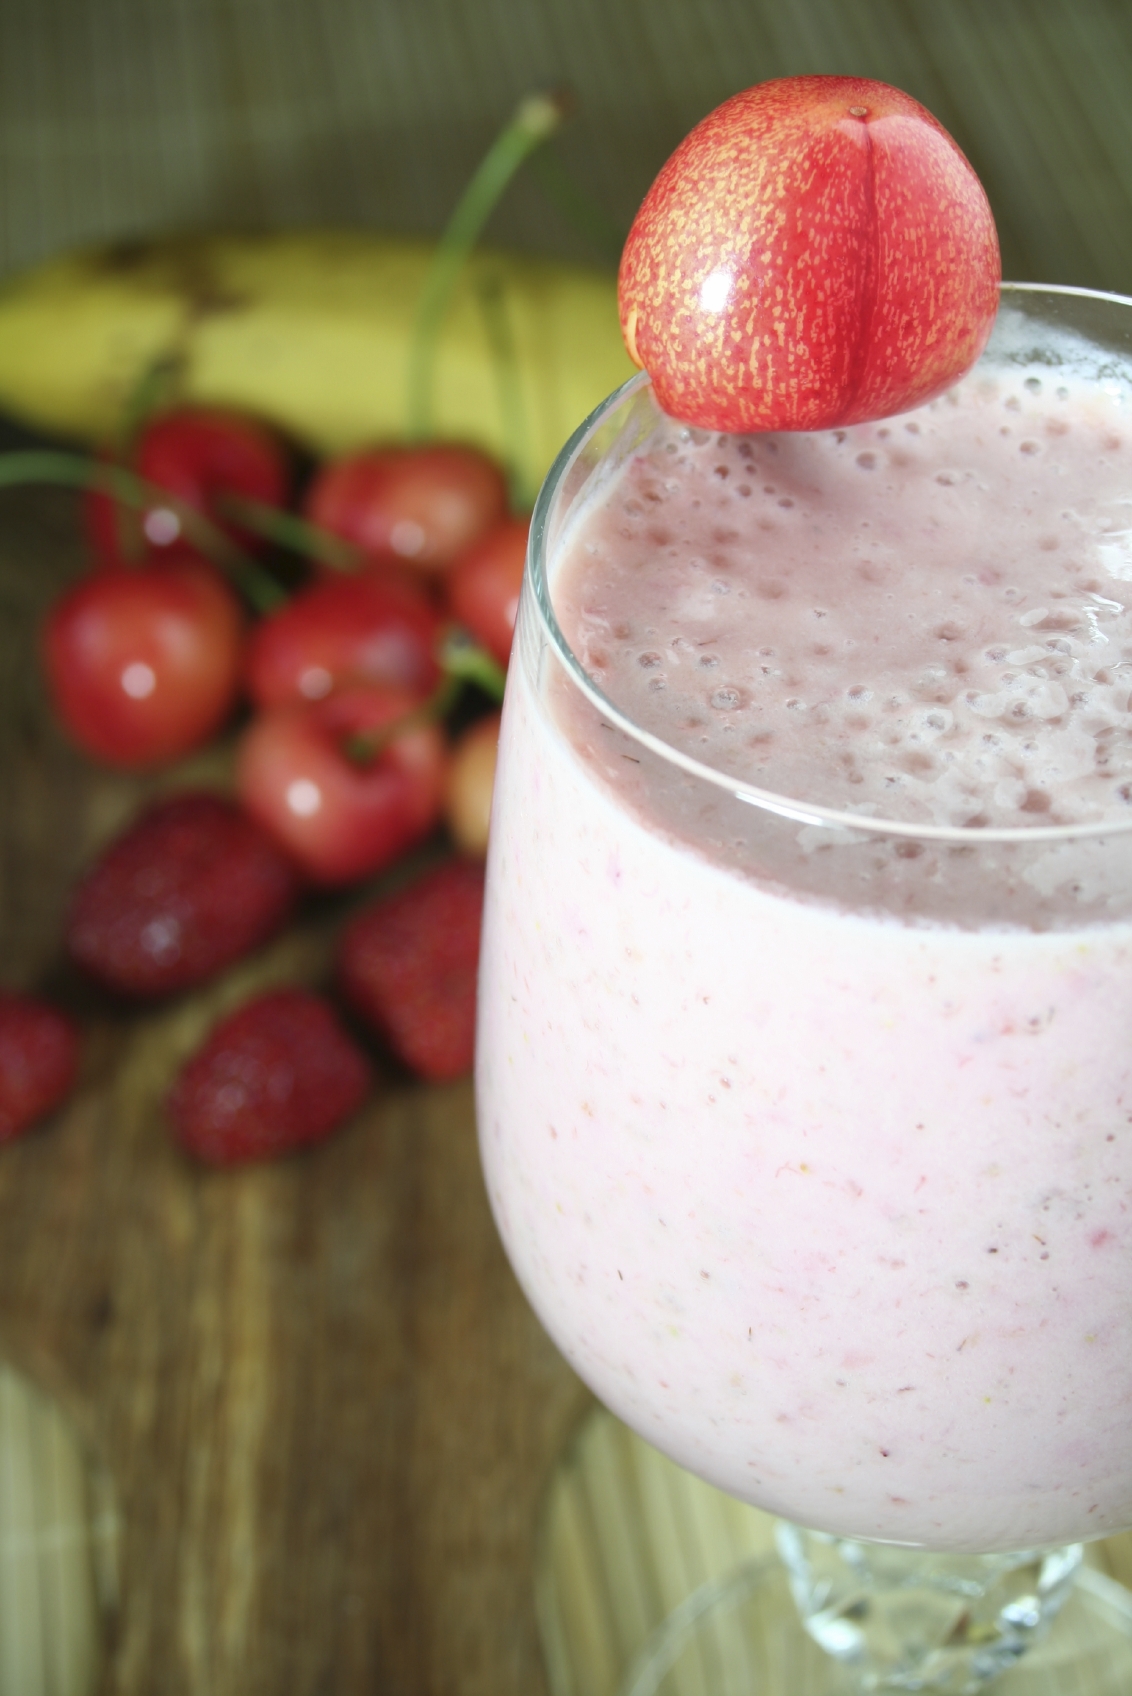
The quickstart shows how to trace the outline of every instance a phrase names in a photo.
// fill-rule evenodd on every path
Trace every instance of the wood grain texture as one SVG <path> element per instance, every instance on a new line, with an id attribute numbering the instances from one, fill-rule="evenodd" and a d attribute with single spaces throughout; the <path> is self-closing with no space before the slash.
<path id="1" fill-rule="evenodd" d="M 57 962 L 65 894 L 78 867 L 135 806 L 148 785 L 95 773 L 52 731 L 40 695 L 31 633 L 53 585 L 78 566 L 72 504 L 32 491 L 0 501 L 0 778 L 4 807 L 0 877 L 0 982 L 18 987 L 46 983 L 83 1012 L 87 1034 L 84 1082 L 68 1110 L 37 1133 L 0 1151 L 0 1353 L 61 1400 L 111 1473 L 121 1520 L 121 1597 L 106 1673 L 105 1696 L 312 1696 L 325 1692 L 537 1693 L 543 1686 L 533 1609 L 532 1556 L 538 1499 L 548 1469 L 586 1398 L 528 1310 L 501 1253 L 479 1177 L 470 1087 L 428 1090 L 394 1079 L 334 1141 L 308 1155 L 233 1173 L 200 1171 L 176 1152 L 163 1129 L 161 1101 L 178 1063 L 220 1011 L 259 985 L 284 979 L 324 982 L 338 913 L 330 903 L 273 948 L 195 998 L 129 1016 L 100 1005 Z"/>
<path id="2" fill-rule="evenodd" d="M 514 1288 L 480 1194 L 468 1091 L 397 1090 L 319 1154 L 254 1172 L 199 1175 L 183 1167 L 155 1124 L 155 1090 L 164 1068 L 156 1029 L 123 1039 L 115 1086 L 90 1092 L 63 1123 L 11 1153 L 0 1166 L 0 1224 L 4 1269 L 0 1324 L 6 1354 L 60 1396 L 108 1463 L 122 1518 L 122 1608 L 109 1688 L 112 1692 L 525 1691 L 539 1687 L 531 1598 L 531 1550 L 539 1484 L 578 1406 L 574 1385 Z"/>

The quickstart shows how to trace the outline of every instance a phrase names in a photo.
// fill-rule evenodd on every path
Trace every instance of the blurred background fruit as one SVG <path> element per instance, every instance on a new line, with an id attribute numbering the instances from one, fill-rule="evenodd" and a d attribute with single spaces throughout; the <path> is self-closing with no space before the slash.
<path id="1" fill-rule="evenodd" d="M 41 1120 L 65 1099 L 76 1081 L 79 1053 L 79 1035 L 73 1021 L 37 997 L 0 992 L 0 1143 L 7 1142 Z"/>
<path id="2" fill-rule="evenodd" d="M 445 779 L 443 805 L 445 822 L 456 846 L 464 853 L 473 857 L 482 857 L 487 850 L 492 795 L 496 764 L 500 722 L 500 713 L 489 713 L 466 729 L 454 743 Z"/>
<path id="3" fill-rule="evenodd" d="M 102 567 L 79 579 L 54 605 L 44 625 L 43 644 L 46 669 L 55 710 L 75 742 L 96 760 L 128 769 L 156 768 L 195 750 L 221 728 L 234 706 L 242 673 L 244 620 L 240 605 L 224 577 L 208 561 L 181 557 L 144 570 L 124 565 Z"/>
<path id="4" fill-rule="evenodd" d="M 274 841 L 224 795 L 191 791 L 156 802 L 131 822 L 85 871 L 72 895 L 65 928 L 66 946 L 77 966 L 115 995 L 145 999 L 175 994 L 205 982 L 277 933 L 292 914 L 302 884 L 296 867 Z"/>
<path id="5" fill-rule="evenodd" d="M 185 1152 L 210 1165 L 227 1166 L 269 1158 L 321 1142 L 361 1105 L 372 1084 L 371 1067 L 326 1000 L 307 991 L 287 987 L 255 997 L 219 1022 L 176 1077 L 166 1105 L 176 1139 Z"/>
<path id="6" fill-rule="evenodd" d="M 372 232 L 317 230 L 141 243 L 50 258 L 40 269 L 12 278 L 0 297 L 0 407 L 38 427 L 97 442 L 114 427 L 150 369 L 176 355 L 178 394 L 203 406 L 235 409 L 268 420 L 319 454 L 337 454 L 397 439 L 406 429 L 410 339 L 418 298 L 433 251 L 432 244 Z M 504 456 L 518 420 L 525 479 L 536 487 L 567 435 L 632 368 L 621 342 L 612 272 L 530 256 L 479 252 L 461 279 L 439 332 L 433 421 L 436 433 Z M 492 330 L 501 326 L 508 350 L 501 365 Z"/>

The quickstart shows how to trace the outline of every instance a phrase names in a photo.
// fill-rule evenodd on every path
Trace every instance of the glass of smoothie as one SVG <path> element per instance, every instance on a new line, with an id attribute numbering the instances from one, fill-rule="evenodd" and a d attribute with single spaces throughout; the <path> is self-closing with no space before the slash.
<path id="1" fill-rule="evenodd" d="M 1132 301 L 1078 291 L 1008 286 L 984 357 L 956 388 L 916 412 L 820 435 L 716 436 L 665 419 L 643 374 L 610 398 L 565 448 L 540 497 L 508 686 L 493 818 L 480 992 L 477 1109 L 487 1187 L 504 1244 L 529 1300 L 565 1357 L 612 1411 L 685 1468 L 788 1521 L 779 1538 L 806 1628 L 830 1653 L 827 1688 L 972 1690 L 1018 1660 L 1070 1591 L 1082 1542 L 1132 1527 Z"/>

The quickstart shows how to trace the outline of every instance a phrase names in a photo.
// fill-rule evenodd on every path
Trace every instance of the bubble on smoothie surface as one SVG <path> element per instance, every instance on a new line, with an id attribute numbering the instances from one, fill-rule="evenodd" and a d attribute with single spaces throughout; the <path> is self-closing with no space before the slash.
<path id="1" fill-rule="evenodd" d="M 840 809 L 940 826 L 1024 827 L 1132 817 L 1132 409 L 1120 385 L 1088 385 L 1022 368 L 993 379 L 977 374 L 914 415 L 818 434 L 728 437 L 666 423 L 625 468 L 605 503 L 585 516 L 554 582 L 559 617 L 580 659 L 608 696 L 632 718 L 699 760 L 771 791 Z"/>

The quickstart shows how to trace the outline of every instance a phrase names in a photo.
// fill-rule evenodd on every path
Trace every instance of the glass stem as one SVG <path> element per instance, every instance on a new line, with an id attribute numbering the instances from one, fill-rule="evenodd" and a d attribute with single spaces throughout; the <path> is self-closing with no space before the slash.
<path id="1" fill-rule="evenodd" d="M 928 1691 L 953 1696 L 971 1696 L 1015 1663 L 1045 1632 L 1068 1596 L 1083 1555 L 1080 1543 L 1057 1549 L 988 1554 L 941 1553 L 843 1538 L 778 1522 L 777 1541 L 803 1625 L 811 1637 L 832 1656 L 852 1668 L 863 1691 Z"/>

